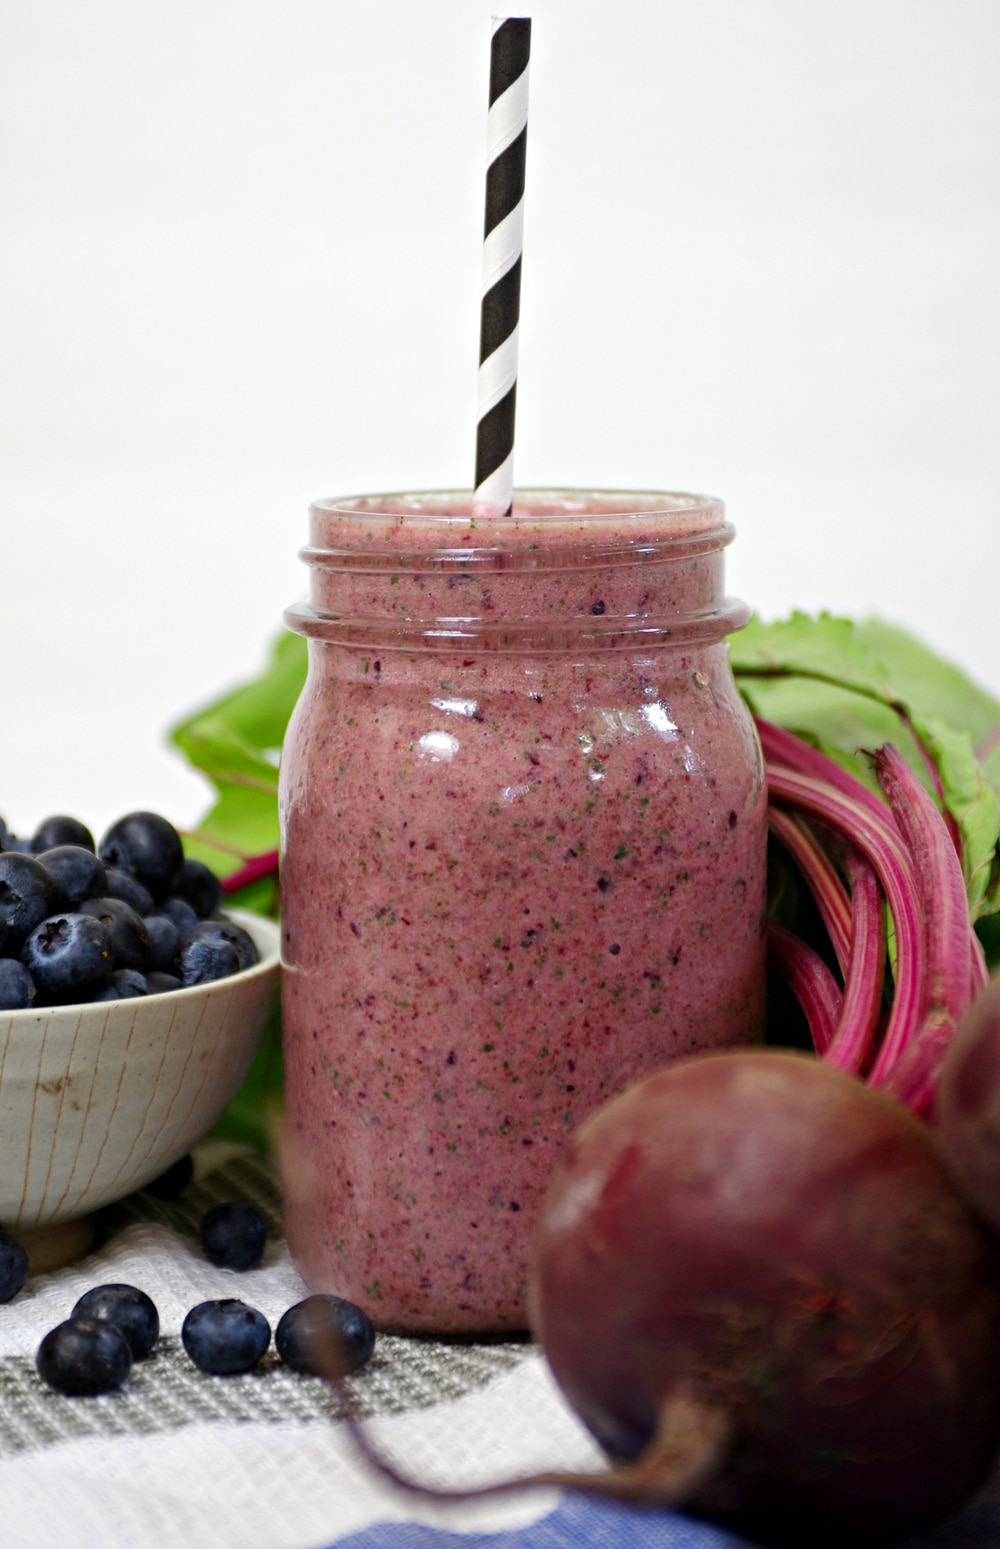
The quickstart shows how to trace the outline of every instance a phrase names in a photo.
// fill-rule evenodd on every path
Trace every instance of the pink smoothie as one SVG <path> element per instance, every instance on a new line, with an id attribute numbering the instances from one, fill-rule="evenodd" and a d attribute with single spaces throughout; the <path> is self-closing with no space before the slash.
<path id="1" fill-rule="evenodd" d="M 553 1159 L 569 1131 L 610 1095 L 672 1057 L 758 1038 L 762 1024 L 766 813 L 761 751 L 729 670 L 724 635 L 747 617 L 723 592 L 723 546 L 730 538 L 720 503 L 694 496 L 522 496 L 513 517 L 475 523 L 457 497 L 434 496 L 321 503 L 311 509 L 311 603 L 289 611 L 289 624 L 310 637 L 310 677 L 287 734 L 281 775 L 286 1086 L 286 1223 L 290 1248 L 310 1287 L 357 1300 L 381 1326 L 443 1331 L 523 1329 L 529 1241 Z"/>

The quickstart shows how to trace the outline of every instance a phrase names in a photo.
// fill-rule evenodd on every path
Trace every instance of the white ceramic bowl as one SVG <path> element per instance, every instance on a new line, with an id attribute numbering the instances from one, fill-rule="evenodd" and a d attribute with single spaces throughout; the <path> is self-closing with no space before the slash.
<path id="1" fill-rule="evenodd" d="M 233 909 L 226 912 L 253 937 L 262 960 L 244 972 L 203 985 L 143 998 L 68 1007 L 0 1013 L 0 1225 L 26 1243 L 32 1261 L 66 1259 L 85 1246 L 91 1230 L 53 1232 L 144 1186 L 189 1152 L 214 1124 L 242 1082 L 261 1041 L 279 971 L 279 930 L 275 922 Z M 39 1232 L 65 1245 L 52 1252 L 43 1244 Z"/>

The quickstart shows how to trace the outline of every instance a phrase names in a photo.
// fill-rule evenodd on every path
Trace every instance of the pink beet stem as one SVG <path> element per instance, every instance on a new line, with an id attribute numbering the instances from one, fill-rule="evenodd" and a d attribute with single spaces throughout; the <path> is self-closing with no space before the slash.
<path id="1" fill-rule="evenodd" d="M 794 933 L 779 925 L 772 923 L 768 926 L 767 943 L 769 961 L 788 983 L 805 1013 L 816 1052 L 822 1057 L 831 1044 L 842 1012 L 842 996 L 833 974 L 816 951 Z"/>
<path id="2" fill-rule="evenodd" d="M 865 791 L 865 801 L 853 797 L 823 778 L 768 762 L 767 780 L 771 799 L 805 811 L 829 824 L 854 844 L 870 861 L 886 894 L 896 933 L 896 972 L 895 991 L 871 1079 L 881 1080 L 912 1036 L 922 1007 L 926 949 L 917 903 L 916 882 L 912 865 L 888 811 L 878 798 Z M 851 785 L 860 784 L 846 775 Z"/>
<path id="3" fill-rule="evenodd" d="M 249 859 L 241 868 L 222 879 L 223 892 L 227 896 L 256 881 L 278 872 L 279 862 L 279 851 L 269 850 Z"/>
<path id="4" fill-rule="evenodd" d="M 869 1081 L 871 1085 L 878 1084 L 918 1117 L 930 1118 L 942 1068 L 956 1031 L 955 1021 L 949 1014 L 939 1011 L 924 1020 L 915 1033 L 913 1045 L 905 1049 L 888 1074 L 877 1083 Z"/>
<path id="5" fill-rule="evenodd" d="M 971 959 L 970 972 L 970 999 L 974 999 L 988 985 L 990 977 L 984 949 L 974 929 L 970 933 L 970 955 Z"/>
<path id="6" fill-rule="evenodd" d="M 791 856 L 814 896 L 842 972 L 846 972 L 851 950 L 851 903 L 842 881 L 827 853 L 818 842 L 807 823 L 800 818 L 772 805 L 769 810 L 769 827 Z"/>
<path id="7" fill-rule="evenodd" d="M 930 752 L 905 709 L 897 706 L 899 715 L 914 741 L 919 751 L 933 789 L 941 805 L 941 815 L 957 854 L 961 858 L 963 849 L 961 835 L 956 821 L 946 804 L 944 786 L 938 769 Z"/>
<path id="8" fill-rule="evenodd" d="M 927 972 L 925 982 L 925 1010 L 943 1009 L 959 1020 L 969 1004 L 970 923 L 965 885 L 959 860 L 939 810 L 894 746 L 887 744 L 874 755 L 874 768 L 895 820 L 912 858 L 927 943 Z"/>
<path id="9" fill-rule="evenodd" d="M 851 847 L 848 852 L 846 864 L 851 891 L 852 914 L 850 956 L 844 987 L 842 1014 L 832 1042 L 825 1055 L 829 1063 L 853 1074 L 861 1074 L 867 1062 L 877 1033 L 882 1011 L 886 945 L 882 892 L 875 871 L 857 850 Z"/>
<path id="10" fill-rule="evenodd" d="M 886 820 L 885 804 L 864 783 L 823 752 L 813 747 L 793 732 L 757 717 L 755 721 L 768 765 L 773 761 L 799 773 L 821 781 L 852 801 L 856 806 L 880 822 Z"/>
<path id="11" fill-rule="evenodd" d="M 926 969 L 920 1017 L 914 1036 L 872 1083 L 886 1086 L 908 1103 L 924 1111 L 930 1106 L 941 1065 L 956 1025 L 970 1004 L 973 953 L 966 890 L 959 861 L 951 836 L 936 806 L 898 751 L 888 744 L 875 754 L 875 771 L 912 859 L 925 941 Z"/>

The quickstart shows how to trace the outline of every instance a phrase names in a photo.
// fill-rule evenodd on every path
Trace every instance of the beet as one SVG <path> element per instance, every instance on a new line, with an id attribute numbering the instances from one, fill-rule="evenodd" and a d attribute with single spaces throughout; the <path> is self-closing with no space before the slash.
<path id="1" fill-rule="evenodd" d="M 957 1184 L 992 1229 L 1000 1236 L 1000 981 L 998 977 L 976 999 L 960 1023 L 945 1057 L 937 1097 L 936 1116 L 940 1139 Z"/>
<path id="2" fill-rule="evenodd" d="M 616 1463 L 606 1493 L 682 1507 L 769 1537 L 808 1529 L 811 1544 L 828 1532 L 885 1540 L 931 1523 L 956 1510 L 982 1480 L 1000 1445 L 1000 1252 L 957 1194 L 932 1131 L 892 1098 L 817 1060 L 778 1051 L 740 1051 L 695 1058 L 661 1070 L 604 1107 L 571 1137 L 556 1166 L 537 1235 L 531 1303 L 534 1331 L 570 1404 Z"/>

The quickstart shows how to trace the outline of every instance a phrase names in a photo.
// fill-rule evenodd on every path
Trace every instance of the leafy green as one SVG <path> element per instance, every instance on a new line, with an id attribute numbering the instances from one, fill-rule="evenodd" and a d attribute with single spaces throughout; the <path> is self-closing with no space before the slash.
<path id="1" fill-rule="evenodd" d="M 944 800 L 960 831 L 970 909 L 991 962 L 1000 964 L 1000 702 L 960 670 L 900 627 L 875 618 L 861 621 L 797 612 L 768 624 L 756 619 L 730 640 L 731 660 L 740 690 L 756 712 L 809 738 L 874 786 L 865 751 L 893 741 L 925 782 L 934 790 L 927 760 L 932 763 Z M 248 859 L 278 846 L 277 767 L 288 721 L 306 678 L 306 645 L 299 637 L 284 633 L 273 645 L 260 675 L 185 719 L 170 733 L 175 746 L 213 785 L 217 798 L 195 832 L 185 837 L 185 848 L 225 876 Z M 216 1129 L 218 1134 L 264 1146 L 281 1096 L 280 1016 L 274 1017 L 249 1077 Z M 771 858 L 772 908 L 800 928 L 807 904 L 787 867 Z M 267 877 L 232 896 L 231 902 L 276 916 L 279 902 L 275 881 Z"/>
<path id="2" fill-rule="evenodd" d="M 289 717 L 304 684 L 306 672 L 306 643 L 296 635 L 284 634 L 274 643 L 262 674 L 179 723 L 170 734 L 172 742 L 215 788 L 218 798 L 195 832 L 186 838 L 186 850 L 222 874 L 235 869 L 242 860 L 278 847 L 277 766 Z M 276 913 L 276 899 L 273 884 L 257 884 L 240 895 L 239 902 L 246 907 Z"/>
<path id="3" fill-rule="evenodd" d="M 844 729 L 844 741 L 833 735 L 834 743 L 861 745 L 870 727 L 898 735 L 898 719 L 893 706 L 906 707 L 926 720 L 937 720 L 966 732 L 985 760 L 986 745 L 995 742 L 994 755 L 1000 755 L 1000 701 L 903 628 L 876 618 L 856 621 L 824 613 L 815 616 L 796 611 L 785 620 L 765 623 L 755 617 L 746 628 L 730 638 L 730 656 L 738 678 L 770 679 L 778 705 L 808 704 L 814 690 L 827 718 Z M 835 692 L 825 693 L 816 686 L 825 681 Z M 866 709 L 862 701 L 866 695 L 873 701 Z M 1000 759 L 995 760 L 1000 784 Z M 855 741 L 854 727 L 862 731 Z"/>
<path id="4" fill-rule="evenodd" d="M 997 851 L 1000 834 L 1000 796 L 977 759 L 969 735 L 939 721 L 923 721 L 913 714 L 912 721 L 941 778 L 945 803 L 958 828 L 962 843 L 962 862 L 971 917 L 974 921 L 1000 910 L 1000 868 Z"/>
<path id="5" fill-rule="evenodd" d="M 730 642 L 731 660 L 740 689 L 756 712 L 809 738 L 866 781 L 875 784 L 864 753 L 888 741 L 895 743 L 921 778 L 933 788 L 927 761 L 934 765 L 945 803 L 960 833 L 970 912 L 974 919 L 1000 910 L 1000 868 L 996 858 L 1000 833 L 1000 702 L 906 631 L 878 619 L 859 622 L 824 614 L 814 617 L 797 611 L 786 620 L 765 624 L 756 619 Z"/>

